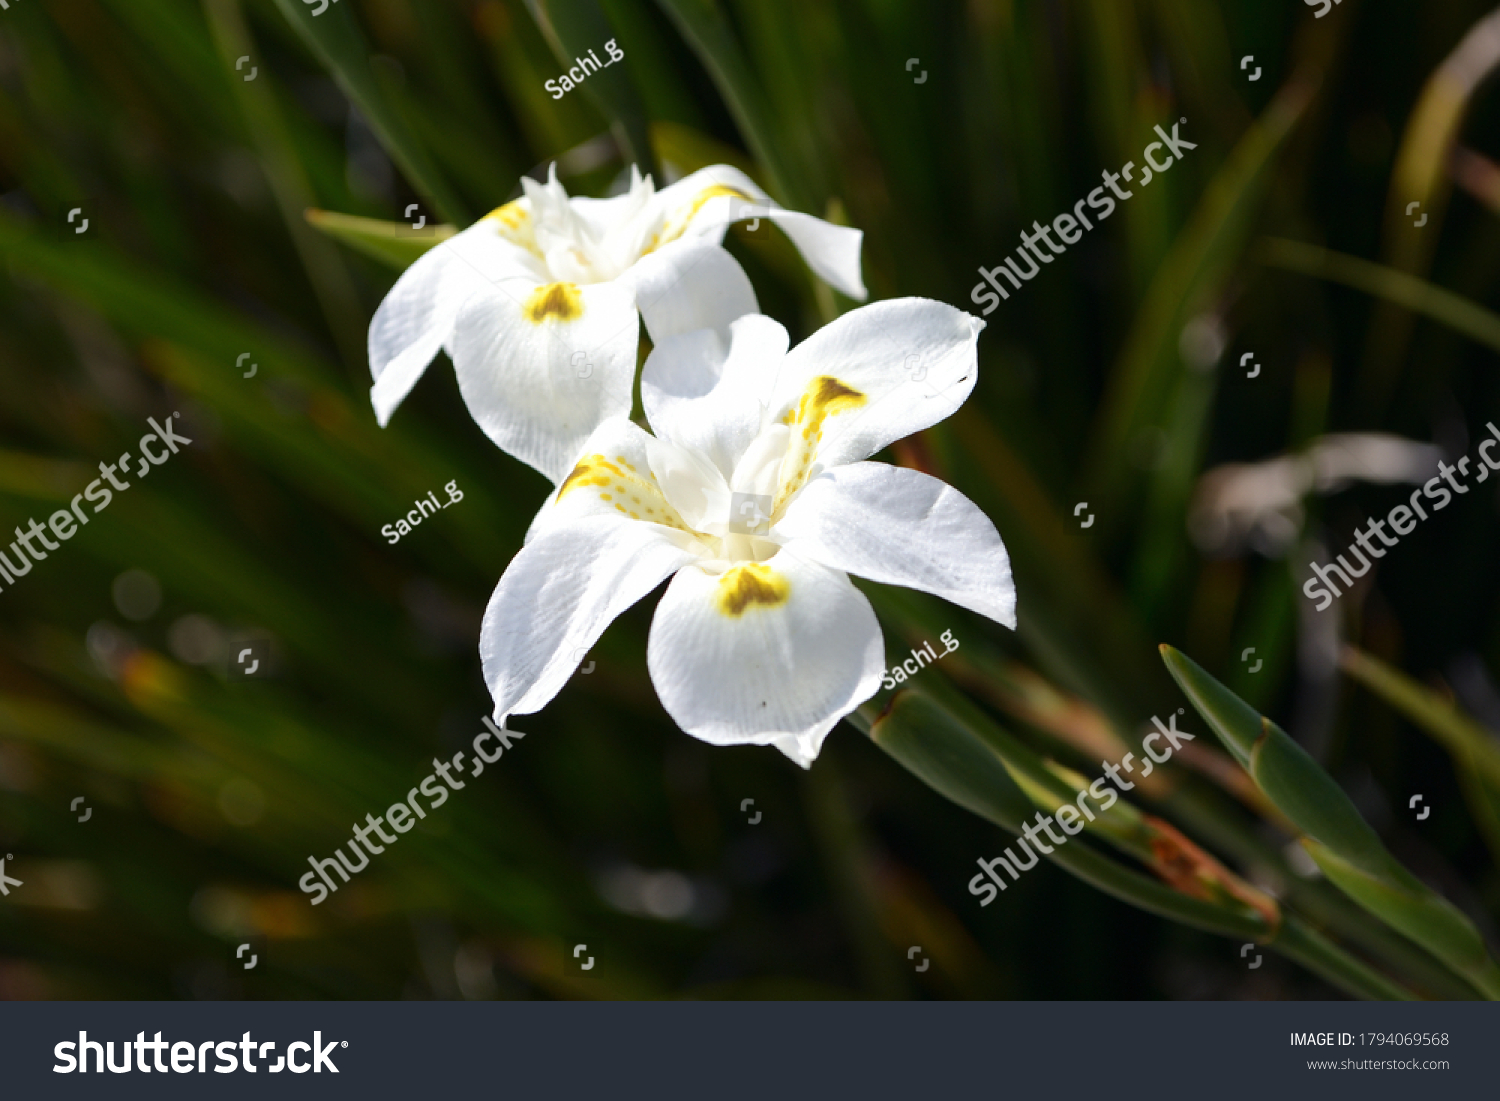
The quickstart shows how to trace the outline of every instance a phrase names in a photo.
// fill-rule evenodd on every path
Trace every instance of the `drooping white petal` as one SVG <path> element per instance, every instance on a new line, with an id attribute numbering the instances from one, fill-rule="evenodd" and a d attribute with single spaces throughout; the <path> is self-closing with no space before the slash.
<path id="1" fill-rule="evenodd" d="M 771 532 L 789 551 L 870 580 L 929 592 L 1015 629 L 1016 594 L 1008 554 L 993 524 L 971 501 L 945 483 L 918 471 L 871 462 L 858 462 L 831 470 L 808 483 Z"/>
<path id="2" fill-rule="evenodd" d="M 495 718 L 537 711 L 555 696 L 611 621 L 696 556 L 669 537 L 671 533 L 658 526 L 629 520 L 596 517 L 560 523 L 541 532 L 517 554 L 505 571 L 488 604 L 481 629 L 480 648 L 485 679 L 495 702 Z"/>
<path id="3" fill-rule="evenodd" d="M 664 708 L 684 731 L 712 744 L 774 744 L 806 767 L 835 723 L 876 691 L 883 667 L 883 641 L 872 608 L 843 573 L 782 551 L 762 563 L 742 563 L 716 575 L 694 564 L 681 570 L 669 585 L 655 613 L 648 641 L 648 669 Z"/>
<path id="4" fill-rule="evenodd" d="M 751 283 L 736 259 L 715 242 L 696 239 L 675 241 L 641 257 L 620 279 L 635 289 L 636 302 L 652 341 L 657 344 L 674 335 L 704 329 L 714 330 L 727 341 L 729 324 L 741 316 L 758 314 L 759 308 Z"/>
<path id="5" fill-rule="evenodd" d="M 450 336 L 453 320 L 470 294 L 498 280 L 510 278 L 546 278 L 539 254 L 528 248 L 529 214 L 520 202 L 504 206 L 460 233 L 428 250 L 403 272 L 374 315 L 368 332 L 368 353 L 374 384 L 370 395 L 379 422 L 383 427 Z"/>
<path id="6" fill-rule="evenodd" d="M 660 437 L 709 456 L 726 479 L 730 477 L 746 448 L 762 427 L 762 407 L 787 351 L 789 339 L 785 329 L 771 318 L 752 313 L 731 322 L 727 350 L 715 334 L 703 330 L 664 340 L 653 349 L 642 368 L 641 385 L 642 403 L 650 424 Z"/>
<path id="7" fill-rule="evenodd" d="M 567 476 L 589 434 L 610 416 L 628 416 L 638 341 L 638 320 L 629 289 L 608 282 L 580 287 L 572 283 L 524 284 L 511 282 L 475 292 L 454 321 L 450 347 L 462 394 L 474 419 L 500 447 L 558 483 Z"/>
<path id="8" fill-rule="evenodd" d="M 773 205 L 770 212 L 771 221 L 783 230 L 804 258 L 810 269 L 828 284 L 854 300 L 863 302 L 868 296 L 861 272 L 862 231 L 834 224 L 807 214 Z"/>
<path id="9" fill-rule="evenodd" d="M 749 218 L 768 217 L 785 232 L 815 274 L 846 295 L 862 302 L 868 294 L 862 280 L 860 261 L 862 231 L 840 226 L 777 205 L 745 173 L 729 165 L 716 165 L 700 169 L 657 193 L 656 200 L 663 220 L 659 238 L 661 244 L 682 237 L 706 237 L 719 242 L 728 223 Z"/>
<path id="10" fill-rule="evenodd" d="M 776 377 L 770 415 L 774 421 L 785 417 L 806 440 L 807 458 L 824 468 L 865 459 L 887 445 L 941 421 L 953 413 L 971 392 L 977 377 L 977 337 L 985 322 L 944 303 L 918 297 L 879 302 L 848 312 L 822 328 L 788 353 Z"/>

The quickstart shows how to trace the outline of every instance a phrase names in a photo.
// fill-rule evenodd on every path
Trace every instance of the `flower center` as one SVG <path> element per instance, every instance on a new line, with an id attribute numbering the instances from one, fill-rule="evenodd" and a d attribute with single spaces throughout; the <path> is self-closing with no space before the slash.
<path id="1" fill-rule="evenodd" d="M 545 186 L 522 180 L 530 203 L 535 244 L 554 280 L 584 285 L 614 280 L 627 270 L 643 255 L 662 221 L 652 202 L 656 191 L 650 177 L 632 176 L 631 190 L 624 196 L 608 200 L 570 199 L 554 176 Z"/>
<path id="2" fill-rule="evenodd" d="M 561 485 L 557 500 L 580 488 L 597 493 L 599 500 L 631 519 L 659 523 L 691 536 L 697 543 L 702 568 L 718 574 L 772 558 L 781 546 L 770 530 L 818 468 L 816 458 L 827 418 L 864 406 L 867 396 L 832 376 L 816 376 L 779 421 L 766 422 L 742 453 L 728 477 L 708 456 L 651 435 L 644 440 L 648 470 L 641 472 L 621 454 L 611 459 L 600 452 L 583 457 Z"/>

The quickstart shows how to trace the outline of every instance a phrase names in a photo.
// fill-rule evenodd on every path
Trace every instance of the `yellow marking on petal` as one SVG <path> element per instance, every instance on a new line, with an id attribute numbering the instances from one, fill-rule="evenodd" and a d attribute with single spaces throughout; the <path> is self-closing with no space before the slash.
<path id="1" fill-rule="evenodd" d="M 713 184 L 702 190 L 693 201 L 687 217 L 689 221 L 710 200 L 717 197 L 726 197 L 739 198 L 750 202 L 754 201 L 752 197 L 740 189 L 720 184 Z"/>
<path id="2" fill-rule="evenodd" d="M 748 563 L 732 567 L 720 576 L 716 596 L 718 611 L 729 617 L 740 617 L 750 605 L 775 607 L 785 603 L 789 599 L 790 585 L 787 579 L 763 563 Z"/>
<path id="3" fill-rule="evenodd" d="M 567 323 L 575 320 L 583 314 L 583 301 L 581 293 L 576 284 L 569 282 L 555 282 L 538 286 L 528 297 L 522 307 L 523 318 L 534 324 L 541 324 L 550 317 Z"/>
<path id="4" fill-rule="evenodd" d="M 530 216 L 520 198 L 495 209 L 484 217 L 488 220 L 494 220 L 509 229 L 515 230 L 530 223 Z"/>
<path id="5" fill-rule="evenodd" d="M 502 206 L 489 213 L 481 220 L 493 223 L 499 236 L 527 250 L 539 259 L 545 259 L 535 240 L 533 221 L 522 199 L 518 199 Z"/>
<path id="6" fill-rule="evenodd" d="M 687 206 L 670 216 L 659 231 L 654 235 L 643 250 L 642 255 L 652 252 L 657 248 L 680 237 L 697 214 L 707 202 L 717 197 L 739 198 L 748 202 L 758 202 L 752 196 L 739 189 L 721 184 L 712 184 L 700 191 Z"/>
<path id="7" fill-rule="evenodd" d="M 785 422 L 801 430 L 792 433 L 787 454 L 782 467 L 784 478 L 772 513 L 779 519 L 777 512 L 805 483 L 819 446 L 824 423 L 828 417 L 856 409 L 869 403 L 867 396 L 833 376 L 821 375 L 811 380 L 794 408 L 786 414 Z"/>
<path id="8" fill-rule="evenodd" d="M 594 453 L 583 457 L 564 481 L 557 494 L 558 503 L 577 486 L 593 486 L 612 491 L 598 493 L 600 501 L 634 519 L 642 519 L 641 515 L 620 502 L 627 498 L 636 505 L 649 505 L 647 515 L 655 518 L 649 522 L 660 523 L 686 532 L 690 530 L 656 485 L 621 469 L 621 464 L 634 471 L 619 455 L 614 462 L 601 453 Z M 615 500 L 615 494 L 620 494 L 621 501 Z"/>
<path id="9" fill-rule="evenodd" d="M 604 486 L 608 485 L 607 473 L 602 479 L 598 476 L 604 472 L 619 474 L 618 469 L 601 454 L 596 453 L 585 457 L 578 463 L 561 485 L 557 498 L 559 502 L 574 486 L 590 484 Z"/>

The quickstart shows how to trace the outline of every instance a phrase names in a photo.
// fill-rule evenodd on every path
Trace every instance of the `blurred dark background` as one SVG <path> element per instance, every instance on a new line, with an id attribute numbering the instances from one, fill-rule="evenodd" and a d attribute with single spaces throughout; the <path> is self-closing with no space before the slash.
<path id="1" fill-rule="evenodd" d="M 970 656 L 1038 673 L 1134 742 L 1137 726 L 1182 704 L 1153 649 L 1171 641 L 1283 724 L 1336 776 L 1400 857 L 1492 933 L 1500 905 L 1500 798 L 1387 705 L 1338 674 L 1338 646 L 1353 642 L 1497 727 L 1497 480 L 1423 524 L 1322 619 L 1298 595 L 1307 561 L 1344 549 L 1354 525 L 1410 495 L 1369 472 L 1270 503 L 1242 539 L 1224 535 L 1207 472 L 1316 448 L 1330 433 L 1372 433 L 1470 455 L 1499 411 L 1494 314 L 1500 250 L 1497 96 L 1480 78 L 1431 82 L 1488 4 L 1346 0 L 1325 19 L 1295 0 L 576 0 L 343 0 L 316 17 L 298 0 L 12 0 L 0 23 L 0 531 L 47 518 L 174 410 L 193 445 L 121 494 L 68 544 L 0 594 L 0 854 L 25 885 L 0 900 L 0 998 L 534 998 L 561 997 L 1304 998 L 1338 993 L 1278 956 L 1249 971 L 1234 944 L 1137 911 L 1044 864 L 983 910 L 965 885 L 1009 838 L 926 788 L 846 724 L 807 775 L 769 748 L 712 749 L 673 727 L 645 675 L 644 642 L 655 597 L 623 616 L 513 750 L 317 909 L 294 886 L 308 866 L 472 739 L 490 708 L 476 653 L 480 613 L 548 486 L 482 436 L 441 358 L 383 431 L 369 407 L 364 327 L 416 245 L 353 243 L 311 225 L 306 208 L 394 221 L 414 202 L 433 220 L 467 226 L 553 162 L 571 193 L 606 195 L 636 160 L 662 183 L 709 163 L 741 164 L 787 205 L 862 228 L 871 298 L 922 294 L 969 309 L 977 273 L 1016 249 L 1019 230 L 1064 212 L 1176 120 L 1197 148 L 987 318 L 978 388 L 960 415 L 884 457 L 939 472 L 992 515 L 1015 559 L 1022 628 L 1014 634 L 946 605 L 909 616 L 882 603 L 891 655 L 951 627 L 965 649 L 924 676 L 956 678 L 999 715 Z M 730 232 L 763 306 L 800 339 L 849 305 L 815 282 L 783 238 Z M 1183 828 L 1252 881 L 1274 888 L 1297 874 L 1277 830 L 1225 795 Z M 578 36 L 618 39 L 625 63 L 554 102 L 543 87 Z M 1483 315 L 1467 333 L 1399 305 L 1403 275 L 1468 299 Z M 455 479 L 465 499 L 392 547 L 378 529 Z M 1008 709 L 1032 745 L 1083 771 L 1100 757 Z M 252 640 L 268 655 L 264 676 L 237 677 L 233 656 Z M 1340 277 L 1336 253 L 1378 263 L 1363 289 Z M 1086 500 L 1099 523 L 1081 531 L 1072 509 Z M 1259 842 L 1259 863 L 1223 837 Z"/>

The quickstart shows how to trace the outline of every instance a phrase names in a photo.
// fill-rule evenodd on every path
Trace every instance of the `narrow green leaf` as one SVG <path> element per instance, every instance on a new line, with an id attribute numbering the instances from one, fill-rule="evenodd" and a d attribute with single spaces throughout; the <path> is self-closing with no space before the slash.
<path id="1" fill-rule="evenodd" d="M 868 707 L 852 717 L 879 746 L 930 787 L 957 804 L 1016 834 L 1032 821 L 1037 808 L 1011 773 L 1012 767 L 990 743 L 999 729 L 978 715 L 960 717 L 941 702 L 920 689 L 899 690 L 881 715 Z M 1189 896 L 1145 875 L 1122 866 L 1079 840 L 1043 855 L 1099 889 L 1156 914 L 1226 935 L 1268 939 L 1275 931 L 1262 914 L 1248 907 L 1211 902 Z M 1046 780 L 1028 777 L 1042 789 L 1061 781 L 1043 772 Z"/>
<path id="2" fill-rule="evenodd" d="M 1462 713 L 1451 703 L 1394 668 L 1356 647 L 1345 646 L 1339 661 L 1344 671 L 1410 719 L 1461 760 L 1467 760 L 1493 784 L 1500 784 L 1500 747 L 1488 731 Z"/>
<path id="3" fill-rule="evenodd" d="M 1262 715 L 1174 648 L 1164 644 L 1158 647 L 1169 671 L 1201 715 L 1240 764 L 1248 769 L 1253 751 L 1262 731 Z"/>
<path id="4" fill-rule="evenodd" d="M 1449 700 L 1360 649 L 1346 645 L 1339 661 L 1345 672 L 1410 719 L 1449 751 L 1475 822 L 1495 858 L 1500 860 L 1500 749 L 1489 731 L 1463 713 Z"/>
<path id="5" fill-rule="evenodd" d="M 309 208 L 304 215 L 309 224 L 325 234 L 398 271 L 403 271 L 420 256 L 437 244 L 454 236 L 458 229 L 451 225 L 433 225 L 429 236 L 413 236 L 405 224 Z"/>
<path id="6" fill-rule="evenodd" d="M 1261 716 L 1183 654 L 1164 644 L 1161 649 L 1166 666 L 1199 712 L 1236 756 L 1246 755 L 1249 774 L 1284 815 L 1306 835 L 1302 842 L 1334 884 L 1372 913 L 1428 950 L 1493 997 L 1500 997 L 1500 971 L 1486 955 L 1482 939 L 1462 913 L 1405 869 L 1387 850 L 1336 782 L 1276 724 Z"/>
<path id="7" fill-rule="evenodd" d="M 770 177 L 772 195 L 793 209 L 812 210 L 813 199 L 781 154 L 775 121 L 769 102 L 716 0 L 657 0 L 672 20 L 712 76 L 751 152 Z"/>
<path id="8" fill-rule="evenodd" d="M 631 62 L 626 71 L 644 102 L 646 112 L 653 125 L 668 121 L 702 130 L 708 125 L 703 110 L 685 76 L 669 27 L 662 25 L 661 18 L 645 0 L 600 0 L 601 6 L 618 35 L 618 44 Z"/>
<path id="9" fill-rule="evenodd" d="M 1470 300 L 1422 279 L 1377 263 L 1301 242 L 1278 238 L 1265 238 L 1257 253 L 1261 263 L 1344 284 L 1426 315 L 1493 349 L 1500 350 L 1500 316 Z"/>
<path id="10" fill-rule="evenodd" d="M 364 376 L 366 351 L 363 312 L 350 274 L 338 250 L 309 230 L 301 215 L 316 199 L 283 120 L 271 83 L 229 80 L 260 157 L 260 161 L 307 276 L 348 368 L 355 377 Z M 231 72 L 237 57 L 258 54 L 238 0 L 204 0 L 204 13 L 219 52 L 223 73 Z"/>
<path id="11" fill-rule="evenodd" d="M 1481 936 L 1465 916 L 1450 903 L 1410 877 L 1415 890 L 1407 890 L 1362 871 L 1326 847 L 1305 839 L 1303 846 L 1331 881 L 1366 909 L 1415 941 L 1428 947 L 1448 964 L 1469 977 L 1492 999 L 1500 998 L 1500 969 L 1489 959 Z"/>
<path id="12" fill-rule="evenodd" d="M 984 737 L 938 702 L 919 690 L 909 688 L 896 693 L 883 713 L 868 704 L 849 719 L 892 757 L 938 793 L 982 817 L 1015 833 L 1031 814 L 1034 807 Z M 1412 996 L 1395 983 L 1373 971 L 1293 918 L 1272 929 L 1257 911 L 1208 902 L 1187 895 L 1121 865 L 1080 842 L 1055 847 L 1047 858 L 1101 891 L 1147 911 L 1198 928 L 1236 938 L 1257 940 L 1283 953 L 1342 988 L 1362 998 L 1405 999 Z"/>
<path id="13" fill-rule="evenodd" d="M 1389 876 L 1401 870 L 1344 792 L 1290 736 L 1246 704 L 1184 654 L 1164 644 L 1160 648 L 1167 668 L 1194 706 L 1275 805 L 1299 829 L 1373 875 Z"/>
<path id="14" fill-rule="evenodd" d="M 1191 310 L 1198 309 L 1235 264 L 1275 158 L 1311 100 L 1315 84 L 1296 77 L 1285 86 L 1236 146 L 1205 192 L 1186 228 L 1174 243 L 1152 283 L 1108 387 L 1087 465 L 1087 482 L 1107 530 L 1123 519 L 1130 484 L 1139 479 L 1139 471 L 1120 459 L 1135 447 L 1142 431 L 1161 422 L 1176 379 L 1185 368 L 1176 351 L 1179 334 Z"/>
<path id="15" fill-rule="evenodd" d="M 874 742 L 935 791 L 973 813 L 1016 834 L 1032 814 L 1032 804 L 995 753 L 927 695 L 909 689 L 894 696 L 887 711 L 872 720 L 862 711 L 863 727 Z"/>
<path id="16" fill-rule="evenodd" d="M 334 4 L 315 17 L 311 8 L 295 0 L 275 0 L 279 10 L 333 76 L 349 99 L 354 102 L 410 183 L 432 203 L 438 216 L 464 226 L 473 219 L 464 201 L 452 190 L 407 120 L 411 113 L 399 111 L 392 101 L 393 90 L 379 78 L 371 61 L 371 52 L 355 17 L 352 4 Z"/>

